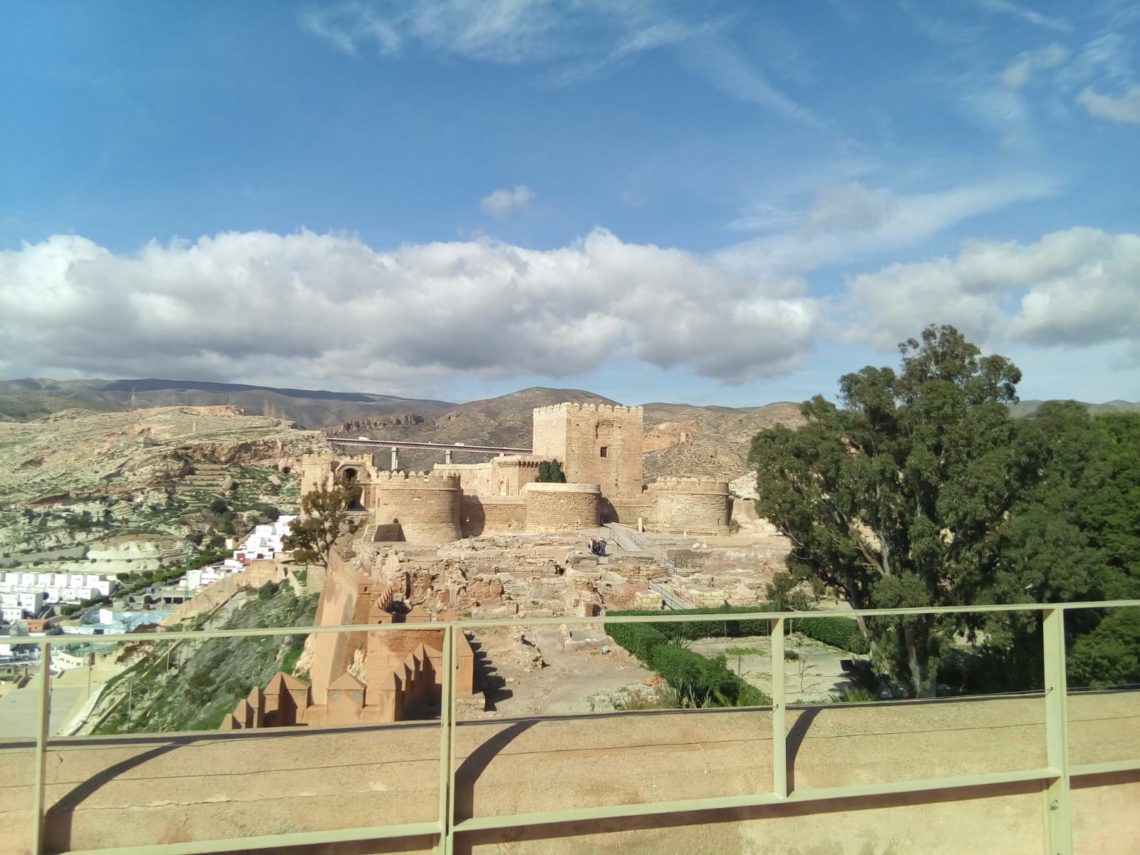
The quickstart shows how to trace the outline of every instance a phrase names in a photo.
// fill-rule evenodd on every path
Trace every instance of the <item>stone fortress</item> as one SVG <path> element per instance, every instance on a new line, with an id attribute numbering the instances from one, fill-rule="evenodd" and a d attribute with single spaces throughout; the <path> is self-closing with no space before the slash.
<path id="1" fill-rule="evenodd" d="M 407 631 L 310 635 L 302 661 L 310 682 L 279 673 L 264 689 L 255 687 L 223 723 L 222 729 L 300 725 L 345 725 L 414 719 L 438 703 L 442 674 L 442 632 L 431 624 L 469 614 L 481 617 L 566 614 L 597 615 L 609 608 L 662 607 L 661 587 L 674 575 L 657 558 L 635 551 L 600 559 L 581 550 L 581 533 L 612 522 L 651 532 L 712 536 L 728 534 L 732 511 L 728 482 L 697 478 L 665 478 L 645 486 L 642 467 L 643 412 L 640 407 L 564 403 L 534 410 L 532 454 L 500 456 L 478 464 L 438 463 L 431 472 L 386 471 L 376 468 L 371 454 L 308 454 L 302 459 L 302 495 L 343 481 L 361 488 L 353 508 L 365 520 L 351 544 L 334 548 L 324 572 L 316 618 L 317 625 L 407 624 Z M 475 653 L 468 633 L 456 633 L 455 687 L 461 700 L 475 692 Z M 753 572 L 753 587 L 732 592 L 711 590 L 712 604 L 759 601 L 762 578 Z M 560 462 L 567 483 L 537 483 L 540 462 Z"/>
<path id="2" fill-rule="evenodd" d="M 534 409 L 532 454 L 496 457 L 486 462 L 470 464 L 438 463 L 431 472 L 390 472 L 376 469 L 371 454 L 308 454 L 302 461 L 302 494 L 342 480 L 362 488 L 357 510 L 369 516 L 369 534 L 376 542 L 397 541 L 437 545 L 480 535 L 584 530 L 615 521 L 650 531 L 716 535 L 728 532 L 732 506 L 727 482 L 700 478 L 667 478 L 646 486 L 642 479 L 643 412 L 641 407 L 567 403 Z M 537 483 L 539 464 L 547 459 L 560 461 L 567 483 Z"/>

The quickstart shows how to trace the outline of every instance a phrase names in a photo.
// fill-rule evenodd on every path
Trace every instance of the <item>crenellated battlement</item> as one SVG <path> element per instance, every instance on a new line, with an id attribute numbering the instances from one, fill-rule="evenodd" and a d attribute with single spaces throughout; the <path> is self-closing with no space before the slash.
<path id="1" fill-rule="evenodd" d="M 726 481 L 696 477 L 667 477 L 659 479 L 648 485 L 648 491 L 662 493 L 682 493 L 728 495 L 730 487 Z"/>
<path id="2" fill-rule="evenodd" d="M 642 416 L 644 409 L 640 406 L 630 406 L 588 403 L 563 402 L 558 404 L 534 408 L 533 416 L 552 416 L 564 414 L 583 414 L 608 416 Z"/>
<path id="3" fill-rule="evenodd" d="M 460 483 L 459 477 L 455 474 L 424 471 L 406 471 L 400 470 L 394 471 L 382 470 L 376 472 L 372 479 L 372 483 L 379 487 L 396 487 L 400 486 L 423 487 L 433 487 L 441 489 L 459 489 Z"/>

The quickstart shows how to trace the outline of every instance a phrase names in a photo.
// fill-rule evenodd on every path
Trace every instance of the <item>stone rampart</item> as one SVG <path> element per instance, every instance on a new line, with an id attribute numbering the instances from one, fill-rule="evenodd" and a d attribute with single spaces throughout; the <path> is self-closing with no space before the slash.
<path id="1" fill-rule="evenodd" d="M 330 554 L 324 584 L 318 604 L 315 625 L 344 625 L 352 623 L 356 609 L 358 594 L 357 571 L 344 560 L 339 550 L 333 549 Z M 312 659 L 310 668 L 313 702 L 321 704 L 326 702 L 329 685 L 347 666 L 351 659 L 349 651 L 350 634 L 341 633 L 311 635 L 307 643 L 312 645 Z"/>
<path id="2" fill-rule="evenodd" d="M 160 626 L 169 627 L 201 614 L 213 611 L 241 591 L 259 588 L 269 581 L 282 581 L 287 577 L 282 566 L 272 559 L 258 559 L 251 562 L 247 569 L 223 577 L 195 592 L 194 596 L 180 605 L 160 621 Z"/>
<path id="3" fill-rule="evenodd" d="M 465 495 L 462 500 L 461 524 L 464 537 L 469 537 L 525 531 L 527 507 L 525 496 L 497 497 L 482 497 Z"/>
<path id="4" fill-rule="evenodd" d="M 650 484 L 648 494 L 654 500 L 653 527 L 657 531 L 714 534 L 727 532 L 731 516 L 731 500 L 727 482 L 697 478 L 668 478 Z"/>
<path id="5" fill-rule="evenodd" d="M 656 513 L 656 503 L 648 497 L 640 498 L 618 498 L 603 501 L 602 522 L 617 522 L 636 527 L 640 518 L 646 527 L 651 527 Z"/>
<path id="6" fill-rule="evenodd" d="M 526 529 L 531 532 L 573 530 L 596 527 L 599 522 L 599 510 L 601 499 L 601 490 L 597 484 L 585 483 L 532 483 L 526 487 Z"/>
<path id="7" fill-rule="evenodd" d="M 458 477 L 449 474 L 437 475 L 420 472 L 378 472 L 371 484 L 371 506 L 374 510 L 375 520 L 380 525 L 399 523 L 406 541 L 413 543 L 435 544 L 451 542 L 461 538 L 460 517 L 462 495 Z"/>

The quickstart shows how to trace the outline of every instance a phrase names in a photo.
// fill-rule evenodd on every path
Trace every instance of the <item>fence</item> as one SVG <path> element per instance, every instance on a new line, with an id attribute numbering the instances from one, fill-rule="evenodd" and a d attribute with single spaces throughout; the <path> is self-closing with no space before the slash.
<path id="1" fill-rule="evenodd" d="M 525 625 L 599 625 L 603 618 L 557 618 L 470 620 L 432 624 L 431 629 L 444 629 L 442 702 L 439 720 L 438 804 L 432 821 L 289 832 L 254 836 L 92 850 L 106 852 L 212 852 L 398 838 L 431 838 L 440 852 L 450 853 L 463 836 L 545 827 L 553 838 L 572 823 L 664 818 L 670 815 L 735 816 L 742 809 L 771 805 L 800 805 L 806 810 L 834 811 L 852 799 L 951 791 L 984 793 L 1002 785 L 1039 786 L 1044 794 L 1041 809 L 1046 853 L 1073 852 L 1072 778 L 1130 773 L 1140 770 L 1140 745 L 1133 756 L 1077 764 L 1070 757 L 1065 632 L 1065 614 L 1084 609 L 1140 608 L 1140 600 L 1087 603 L 975 606 L 935 609 L 879 609 L 848 613 L 853 617 L 871 618 L 929 614 L 1017 612 L 1041 615 L 1042 636 L 1044 727 L 1044 764 L 1029 768 L 974 770 L 970 774 L 811 788 L 790 785 L 788 708 L 783 664 L 786 622 L 834 617 L 834 613 L 770 612 L 723 614 L 723 621 L 758 620 L 771 624 L 771 707 L 756 708 L 771 716 L 771 785 L 753 793 L 572 807 L 497 815 L 460 816 L 456 811 L 457 773 L 456 755 L 455 632 Z M 43 678 L 40 683 L 34 749 L 34 777 L 30 852 L 45 852 L 46 758 L 50 749 L 75 743 L 67 739 L 49 739 L 50 661 L 52 648 L 91 642 L 85 637 L 21 637 L 21 643 L 38 645 Z M 360 625 L 324 627 L 292 627 L 164 632 L 151 636 L 126 635 L 101 637 L 101 643 L 137 643 L 141 641 L 203 641 L 215 638 L 362 632 Z M 604 617 L 605 623 L 651 623 L 709 621 L 710 615 L 671 615 L 666 612 L 656 615 Z M 367 625 L 367 632 L 409 631 L 408 624 Z"/>

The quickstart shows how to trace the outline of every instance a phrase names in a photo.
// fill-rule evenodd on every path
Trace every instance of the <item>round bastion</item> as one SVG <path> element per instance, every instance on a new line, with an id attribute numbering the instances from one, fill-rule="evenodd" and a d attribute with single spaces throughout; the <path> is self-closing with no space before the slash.
<path id="1" fill-rule="evenodd" d="M 600 485 L 581 483 L 531 483 L 526 485 L 526 531 L 531 532 L 574 530 L 596 527 L 599 523 L 599 512 L 601 497 Z"/>
<path id="2" fill-rule="evenodd" d="M 667 478 L 656 481 L 648 489 L 656 498 L 655 528 L 663 531 L 708 534 L 726 533 L 731 516 L 731 502 L 728 482 L 697 478 Z"/>
<path id="3" fill-rule="evenodd" d="M 376 522 L 381 525 L 399 522 L 405 540 L 410 543 L 439 544 L 456 541 L 462 537 L 460 518 L 462 494 L 458 477 L 453 475 L 437 475 L 419 472 L 379 472 L 372 485 Z"/>

